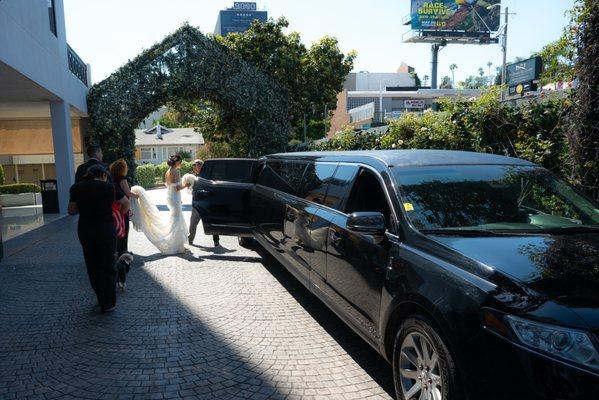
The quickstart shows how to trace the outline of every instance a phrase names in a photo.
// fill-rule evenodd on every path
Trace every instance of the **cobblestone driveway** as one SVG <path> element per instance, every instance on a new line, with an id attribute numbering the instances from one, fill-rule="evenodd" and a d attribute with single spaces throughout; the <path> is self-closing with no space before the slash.
<path id="1" fill-rule="evenodd" d="M 129 246 L 137 257 L 129 277 L 127 292 L 119 295 L 117 311 L 103 316 L 94 310 L 94 298 L 88 283 L 74 225 L 70 228 L 0 263 L 0 399 L 30 399 L 73 398 L 102 399 L 128 398 L 159 399 L 165 398 L 340 399 L 390 398 L 392 387 L 391 369 L 382 359 L 270 257 L 237 247 L 235 238 L 222 238 L 223 249 L 215 252 L 209 239 L 200 236 L 191 252 L 181 257 L 161 257 L 142 235 L 132 232 Z"/>

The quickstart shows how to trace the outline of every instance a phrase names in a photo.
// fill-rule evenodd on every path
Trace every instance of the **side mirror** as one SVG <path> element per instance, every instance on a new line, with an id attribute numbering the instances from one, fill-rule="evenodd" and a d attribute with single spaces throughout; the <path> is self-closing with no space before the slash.
<path id="1" fill-rule="evenodd" d="M 347 221 L 347 228 L 352 231 L 370 234 L 384 234 L 386 230 L 386 223 L 385 218 L 381 212 L 354 212 L 349 217 Z"/>

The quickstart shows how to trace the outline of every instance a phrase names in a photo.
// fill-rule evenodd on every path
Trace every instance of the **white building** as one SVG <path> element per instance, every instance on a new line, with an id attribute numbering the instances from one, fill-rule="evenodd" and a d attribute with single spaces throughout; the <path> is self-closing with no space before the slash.
<path id="1" fill-rule="evenodd" d="M 63 0 L 0 0 L 0 162 L 4 167 L 9 183 L 23 181 L 21 173 L 37 173 L 28 180 L 52 177 L 57 179 L 61 212 L 66 212 L 70 187 L 74 181 L 74 169 L 76 164 L 82 161 L 87 113 L 86 97 L 90 81 L 89 68 L 67 44 L 66 38 Z"/>
<path id="2" fill-rule="evenodd" d="M 192 158 L 196 157 L 198 152 L 205 143 L 202 135 L 194 130 L 194 128 L 166 128 L 159 125 L 157 125 L 149 129 L 136 129 L 135 132 L 136 139 L 135 144 L 136 149 L 135 154 L 137 164 L 147 163 L 158 164 L 168 160 L 170 156 L 177 153 L 186 152 L 190 154 Z"/>

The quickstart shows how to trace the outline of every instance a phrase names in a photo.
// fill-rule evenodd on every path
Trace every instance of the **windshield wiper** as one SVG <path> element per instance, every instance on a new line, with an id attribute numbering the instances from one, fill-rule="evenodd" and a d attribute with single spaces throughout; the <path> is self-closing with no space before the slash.
<path id="1" fill-rule="evenodd" d="M 466 236 L 476 236 L 480 237 L 489 236 L 501 236 L 512 235 L 511 233 L 499 232 L 492 231 L 488 230 L 468 229 L 449 229 L 421 229 L 420 232 L 424 234 L 441 235 Z M 515 233 L 516 236 L 519 233 Z"/>
<path id="2" fill-rule="evenodd" d="M 599 232 L 599 226 L 594 226 L 582 225 L 580 226 L 556 227 L 540 229 L 538 233 L 551 234 L 557 234 L 578 233 L 588 233 Z"/>

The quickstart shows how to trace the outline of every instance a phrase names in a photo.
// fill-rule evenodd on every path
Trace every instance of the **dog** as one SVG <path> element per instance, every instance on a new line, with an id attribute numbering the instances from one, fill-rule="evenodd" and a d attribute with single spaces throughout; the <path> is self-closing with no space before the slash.
<path id="1" fill-rule="evenodd" d="M 126 276 L 130 269 L 130 266 L 134 259 L 134 258 L 130 253 L 125 253 L 119 257 L 115 265 L 115 268 L 117 272 L 118 276 L 117 284 L 119 289 L 124 292 L 126 288 Z"/>

